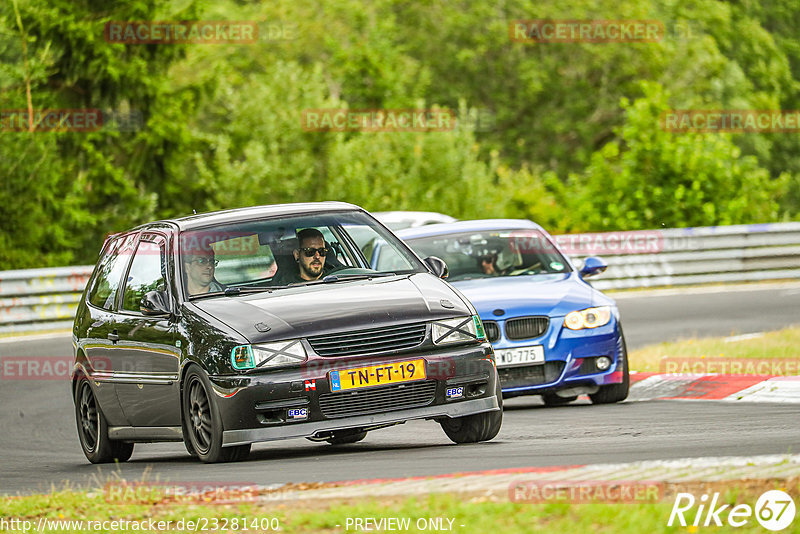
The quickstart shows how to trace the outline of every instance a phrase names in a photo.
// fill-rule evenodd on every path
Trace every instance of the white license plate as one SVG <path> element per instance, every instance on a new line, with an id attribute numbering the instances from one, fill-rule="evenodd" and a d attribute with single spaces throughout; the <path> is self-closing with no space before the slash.
<path id="1" fill-rule="evenodd" d="M 535 346 L 520 347 L 509 349 L 503 349 L 495 350 L 495 354 L 497 367 L 503 367 L 533 364 L 543 364 L 545 361 L 544 349 L 542 345 L 533 345 Z"/>

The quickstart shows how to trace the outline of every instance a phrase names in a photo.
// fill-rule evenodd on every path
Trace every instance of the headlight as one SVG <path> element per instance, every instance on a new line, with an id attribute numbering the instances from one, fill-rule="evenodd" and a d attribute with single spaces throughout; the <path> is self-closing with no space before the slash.
<path id="1" fill-rule="evenodd" d="M 574 330 L 597 328 L 606 324 L 610 321 L 611 315 L 611 306 L 598 307 L 588 308 L 583 310 L 571 312 L 567 314 L 564 323 L 567 328 Z"/>
<path id="2" fill-rule="evenodd" d="M 307 361 L 307 354 L 300 339 L 282 341 L 258 345 L 243 345 L 232 348 L 231 359 L 234 369 L 241 370 L 257 368 L 276 367 L 299 364 Z"/>
<path id="3" fill-rule="evenodd" d="M 485 339 L 485 334 L 481 319 L 476 315 L 432 322 L 432 336 L 434 344 L 438 345 L 474 341 L 481 341 Z"/>

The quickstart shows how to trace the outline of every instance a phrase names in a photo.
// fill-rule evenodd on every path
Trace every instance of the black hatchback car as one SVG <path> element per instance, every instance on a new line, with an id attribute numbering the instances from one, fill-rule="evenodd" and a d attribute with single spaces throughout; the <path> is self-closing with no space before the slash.
<path id="1" fill-rule="evenodd" d="M 245 459 L 253 442 L 300 437 L 337 444 L 355 443 L 369 431 L 415 419 L 438 420 L 447 436 L 456 443 L 490 440 L 498 433 L 502 420 L 502 404 L 494 356 L 474 307 L 445 281 L 447 266 L 438 258 L 421 259 L 363 209 L 346 203 L 327 202 L 246 208 L 149 223 L 107 239 L 79 306 L 73 329 L 75 356 L 72 390 L 80 443 L 87 458 L 94 463 L 128 460 L 136 442 L 183 441 L 189 453 L 207 463 Z M 392 271 L 372 270 L 362 250 L 380 241 L 384 252 L 396 255 Z"/>

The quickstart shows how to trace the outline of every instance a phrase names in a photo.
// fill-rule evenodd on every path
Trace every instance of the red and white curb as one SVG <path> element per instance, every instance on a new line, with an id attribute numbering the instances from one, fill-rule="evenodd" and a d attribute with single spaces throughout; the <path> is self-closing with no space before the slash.
<path id="1" fill-rule="evenodd" d="M 636 401 L 663 399 L 739 401 L 744 402 L 800 403 L 800 376 L 729 375 L 713 374 L 677 374 L 631 373 L 631 385 L 629 400 Z"/>
<path id="2" fill-rule="evenodd" d="M 420 496 L 432 493 L 448 493 L 476 495 L 508 499 L 509 489 L 519 484 L 554 481 L 563 482 L 658 482 L 675 484 L 750 479 L 767 479 L 782 480 L 800 476 L 800 455 L 763 455 L 747 457 L 711 457 L 609 464 L 525 468 L 468 472 L 426 477 L 416 477 L 393 479 L 367 479 L 326 484 L 322 487 L 313 489 L 271 488 L 269 492 L 260 494 L 258 500 L 265 501 L 311 499 L 343 499 L 367 497 L 389 497 Z"/>

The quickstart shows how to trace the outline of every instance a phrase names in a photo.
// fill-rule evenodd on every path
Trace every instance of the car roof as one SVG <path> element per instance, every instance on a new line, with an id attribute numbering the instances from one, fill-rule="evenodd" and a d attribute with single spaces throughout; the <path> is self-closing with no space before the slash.
<path id="1" fill-rule="evenodd" d="M 381 211 L 377 212 L 372 212 L 373 216 L 384 222 L 395 222 L 414 221 L 437 220 L 443 223 L 457 221 L 454 217 L 437 212 L 421 211 Z"/>
<path id="2" fill-rule="evenodd" d="M 310 202 L 255 206 L 191 215 L 183 217 L 157 221 L 136 227 L 138 229 L 167 224 L 175 226 L 181 231 L 204 227 L 209 225 L 229 223 L 250 220 L 261 217 L 270 217 L 286 215 L 292 215 L 315 214 L 351 210 L 366 211 L 358 206 L 343 202 L 326 201 L 328 202 Z"/>
<path id="3" fill-rule="evenodd" d="M 402 239 L 410 239 L 465 232 L 501 230 L 520 228 L 540 230 L 546 233 L 541 226 L 529 220 L 523 219 L 484 219 L 480 220 L 469 220 L 450 223 L 435 224 L 418 227 L 404 229 L 396 231 L 396 235 Z"/>

